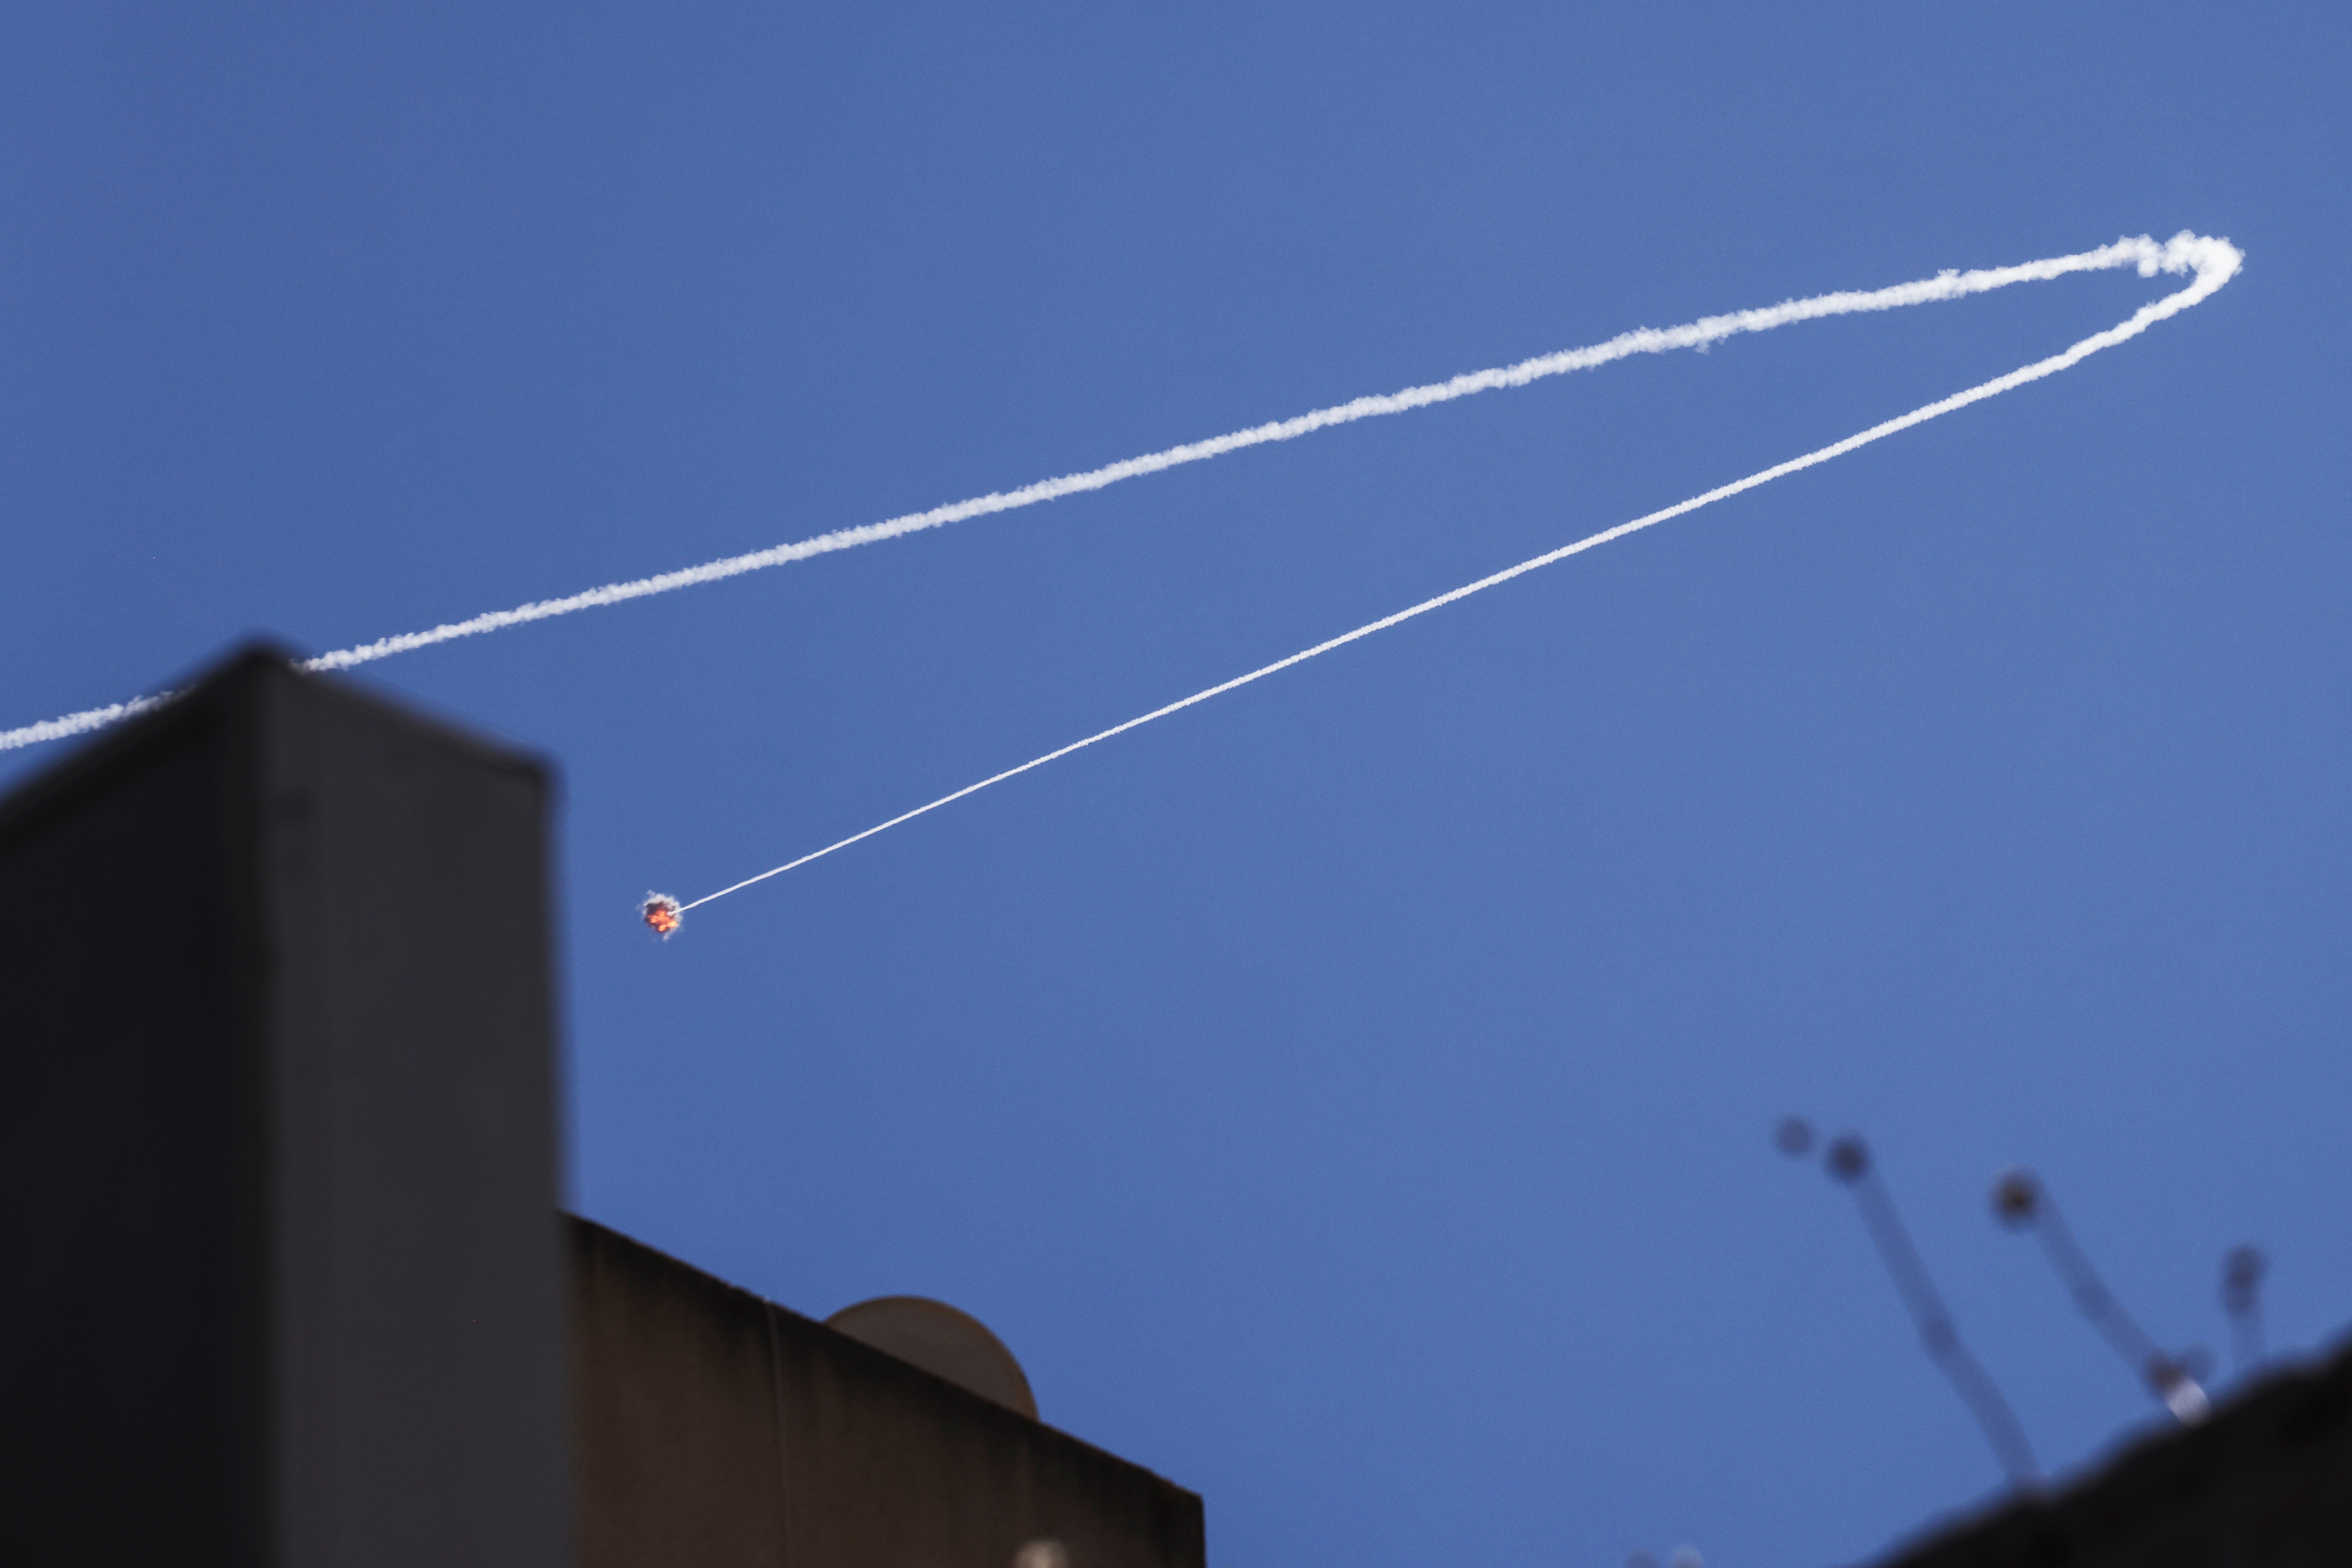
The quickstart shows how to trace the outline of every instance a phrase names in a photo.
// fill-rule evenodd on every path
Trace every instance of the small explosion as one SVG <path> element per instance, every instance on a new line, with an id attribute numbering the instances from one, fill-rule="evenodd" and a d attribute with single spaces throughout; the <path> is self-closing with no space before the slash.
<path id="1" fill-rule="evenodd" d="M 668 895 L 656 893 L 649 895 L 642 907 L 642 917 L 646 924 L 666 940 L 677 930 L 682 919 L 682 909 L 678 900 Z"/>

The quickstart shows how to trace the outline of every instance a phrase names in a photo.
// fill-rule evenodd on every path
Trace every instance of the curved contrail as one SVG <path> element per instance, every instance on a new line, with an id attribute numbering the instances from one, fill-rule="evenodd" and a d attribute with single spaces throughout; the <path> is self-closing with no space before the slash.
<path id="1" fill-rule="evenodd" d="M 2092 354 L 2137 336 L 2154 323 L 2192 307 L 2221 289 L 2242 266 L 2242 254 L 2228 241 L 2183 232 L 2162 247 L 2144 237 L 2086 256 L 2116 256 L 2103 266 L 2137 265 L 2141 274 L 2195 272 L 2190 286 L 2141 308 L 2128 319 L 2058 353 L 1887 421 L 1828 446 L 1534 557 L 1013 767 L 780 866 L 682 905 L 656 896 L 674 916 L 809 863 L 1007 779 L 1585 551 L 1836 458 L 1877 440 L 2077 364 Z"/>
<path id="2" fill-rule="evenodd" d="M 1837 292 L 1701 320 L 1668 329 L 1639 329 L 1602 342 L 1348 403 L 1025 486 L 679 570 L 497 611 L 320 655 L 302 665 L 312 671 L 345 668 L 425 647 L 693 586 L 988 514 L 1014 510 L 1263 444 L 1291 439 L 1329 427 L 1449 402 L 1488 390 L 1507 388 L 1644 353 L 1705 347 L 1726 339 L 1809 321 L 1958 299 L 2021 283 L 2132 265 L 2151 276 L 2167 250 L 2144 236 L 2080 253 L 1991 269 L 1956 271 L 1875 290 Z M 0 731 L 0 752 L 96 730 L 166 700 L 174 693 L 163 692 Z"/>

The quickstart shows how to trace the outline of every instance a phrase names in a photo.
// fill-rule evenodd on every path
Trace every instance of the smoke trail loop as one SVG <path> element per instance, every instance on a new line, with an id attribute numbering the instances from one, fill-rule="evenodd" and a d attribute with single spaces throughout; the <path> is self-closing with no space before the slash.
<path id="1" fill-rule="evenodd" d="M 2229 258 L 2213 289 L 2236 270 L 2238 253 L 2226 243 L 2184 232 L 2163 246 L 2142 235 L 2089 251 L 1994 268 L 1955 271 L 1874 290 L 1848 290 L 1711 317 L 1667 329 L 1637 329 L 1599 344 L 1549 354 L 1390 394 L 1373 395 L 1073 474 L 671 572 L 488 613 L 322 654 L 304 664 L 310 670 L 339 670 L 439 644 L 691 587 L 987 515 L 1035 505 L 1253 447 L 1292 439 L 1363 419 L 1396 415 L 1648 353 L 1706 348 L 1727 339 L 1811 321 L 1958 300 L 2019 284 L 2130 266 L 2145 276 L 2195 268 L 2203 285 L 2207 267 Z M 101 728 L 170 698 L 164 691 L 1 731 L 0 752 L 37 744 Z"/>
<path id="2" fill-rule="evenodd" d="M 2144 306 L 2120 324 L 2080 341 L 2060 353 L 1877 425 L 1823 447 L 1517 563 L 1010 768 L 810 853 L 676 908 L 677 915 L 803 866 L 1011 778 L 1574 555 L 1722 500 L 2073 366 L 2100 351 L 2122 343 L 2212 295 L 2241 269 L 2243 255 L 2227 241 L 2183 232 L 2161 247 L 2147 239 L 2120 242 L 2109 265 L 2135 264 L 2142 274 L 2194 272 L 2190 285 Z"/>

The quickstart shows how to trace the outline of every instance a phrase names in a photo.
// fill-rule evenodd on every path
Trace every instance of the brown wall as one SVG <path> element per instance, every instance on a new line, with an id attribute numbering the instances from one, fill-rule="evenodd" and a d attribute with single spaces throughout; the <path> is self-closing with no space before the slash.
<path id="1" fill-rule="evenodd" d="M 1204 1530 L 1200 1498 L 1138 1468 L 583 1219 L 570 1218 L 580 1568 L 1009 1568 L 1023 1544 L 1041 1538 L 1062 1543 L 1071 1568 L 1202 1568 Z"/>

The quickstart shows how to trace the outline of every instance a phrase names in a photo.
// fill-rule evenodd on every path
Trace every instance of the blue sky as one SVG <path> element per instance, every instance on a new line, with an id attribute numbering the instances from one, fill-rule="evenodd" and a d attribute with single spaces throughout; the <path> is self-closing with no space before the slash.
<path id="1" fill-rule="evenodd" d="M 1047 1419 L 1205 1494 L 1212 1564 L 1609 1563 L 1690 1542 L 1714 1565 L 1853 1561 L 1999 1485 L 1990 1452 L 1918 1350 L 1842 1194 L 1769 1147 L 1781 1113 L 1865 1131 L 1966 1331 L 2052 1465 L 2085 1464 L 2154 1412 L 1983 1195 L 2003 1163 L 2041 1169 L 2120 1295 L 2162 1342 L 2224 1344 L 2215 1278 L 2230 1245 L 2267 1247 L 2273 1340 L 2309 1350 L 2352 1320 L 2347 751 L 2347 46 L 2342 6 L 1747 7 L 1588 7 L 13 6 L 0 32 L 0 728 L 150 689 L 257 629 L 322 649 L 950 501 L 1339 401 L 1715 311 L 2197 228 L 2242 245 L 2247 270 L 2210 302 L 2072 372 L 1541 574 L 1087 752 L 702 910 L 666 946 L 633 920 L 649 886 L 693 898 L 1044 751 L 1406 605 L 2053 353 L 2179 284 L 2111 273 L 1651 359 L 1226 458 L 1105 492 L 373 666 L 365 683 L 549 754 L 562 769 L 570 1194 L 582 1210 L 807 1312 L 913 1291 L 974 1310 L 1022 1356 Z M 0 784 L 46 764 L 55 747 L 0 756 Z"/>

